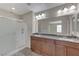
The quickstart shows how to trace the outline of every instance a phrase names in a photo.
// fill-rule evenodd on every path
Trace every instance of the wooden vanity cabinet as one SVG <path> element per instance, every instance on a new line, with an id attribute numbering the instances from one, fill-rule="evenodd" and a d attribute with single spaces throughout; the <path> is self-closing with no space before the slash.
<path id="1" fill-rule="evenodd" d="M 55 47 L 57 48 L 55 49 L 60 49 L 57 47 L 60 47 L 61 50 L 59 51 L 56 50 L 55 54 L 56 52 L 56 55 L 61 56 L 59 55 L 66 56 L 64 55 L 69 56 L 79 56 L 79 43 L 77 43 L 65 41 L 56 40 L 55 43 L 56 41 L 56 45 L 59 45 Z"/>
<path id="2" fill-rule="evenodd" d="M 67 41 L 57 40 L 46 38 L 39 37 L 31 36 L 31 47 L 32 51 L 33 51 L 41 55 L 46 56 L 46 55 L 49 56 L 79 56 L 79 43 L 69 42 Z"/>
<path id="3" fill-rule="evenodd" d="M 35 37 L 31 37 L 32 41 L 31 39 L 31 47 L 32 51 L 33 51 L 39 54 L 43 55 L 47 56 L 45 55 L 51 55 L 49 56 L 54 55 L 55 55 L 55 45 L 53 40 L 45 38 Z"/>

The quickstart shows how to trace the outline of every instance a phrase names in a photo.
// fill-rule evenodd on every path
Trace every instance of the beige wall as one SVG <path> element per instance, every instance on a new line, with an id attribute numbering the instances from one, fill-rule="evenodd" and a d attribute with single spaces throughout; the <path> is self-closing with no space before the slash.
<path id="1" fill-rule="evenodd" d="M 27 25 L 27 32 L 26 43 L 27 47 L 30 47 L 30 41 L 31 43 L 30 37 L 32 34 L 32 25 L 33 13 L 32 12 L 28 12 L 28 13 L 22 16 L 23 20 Z"/>

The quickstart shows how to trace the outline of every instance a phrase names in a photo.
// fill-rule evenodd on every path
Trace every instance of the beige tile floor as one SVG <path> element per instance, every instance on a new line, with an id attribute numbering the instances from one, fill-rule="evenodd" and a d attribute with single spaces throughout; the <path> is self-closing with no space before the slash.
<path id="1" fill-rule="evenodd" d="M 33 50 L 32 52 L 30 48 L 24 48 L 24 49 L 20 51 L 13 55 L 14 56 L 42 56 L 38 54 L 33 52 Z"/>

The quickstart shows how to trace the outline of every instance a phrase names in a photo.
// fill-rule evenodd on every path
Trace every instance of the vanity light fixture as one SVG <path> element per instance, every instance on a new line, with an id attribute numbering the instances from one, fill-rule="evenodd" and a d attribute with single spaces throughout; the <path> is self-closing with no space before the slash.
<path id="1" fill-rule="evenodd" d="M 75 12 L 76 6 L 75 5 L 71 5 L 70 8 L 64 7 L 63 10 L 58 10 L 57 13 L 58 16 L 68 14 Z"/>
<path id="2" fill-rule="evenodd" d="M 37 20 L 41 19 L 46 18 L 46 14 L 45 13 L 41 13 L 43 14 L 40 14 L 35 17 Z"/>
<path id="3" fill-rule="evenodd" d="M 73 4 L 70 8 L 70 10 L 72 10 L 76 9 L 76 6 L 74 5 Z"/>
<path id="4" fill-rule="evenodd" d="M 36 16 L 36 19 L 39 19 L 37 20 L 41 19 L 41 15 L 40 14 Z"/>

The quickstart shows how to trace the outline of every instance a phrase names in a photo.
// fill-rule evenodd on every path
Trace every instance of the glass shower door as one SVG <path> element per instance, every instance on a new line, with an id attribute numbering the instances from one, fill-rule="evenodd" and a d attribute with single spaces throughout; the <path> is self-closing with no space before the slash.
<path id="1" fill-rule="evenodd" d="M 26 29 L 26 24 L 22 22 L 17 22 L 17 36 L 16 43 L 17 45 L 16 46 L 17 48 L 21 48 L 21 47 L 25 46 L 26 42 L 26 38 L 27 34 L 26 36 L 27 27 Z"/>

